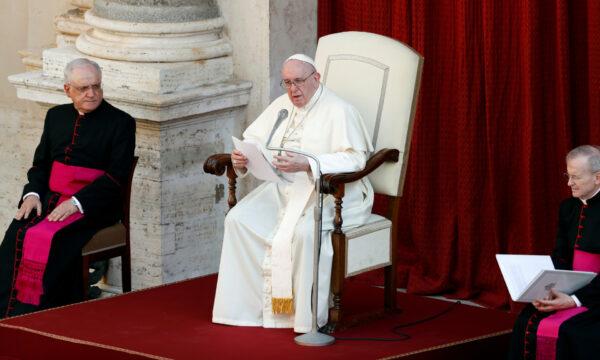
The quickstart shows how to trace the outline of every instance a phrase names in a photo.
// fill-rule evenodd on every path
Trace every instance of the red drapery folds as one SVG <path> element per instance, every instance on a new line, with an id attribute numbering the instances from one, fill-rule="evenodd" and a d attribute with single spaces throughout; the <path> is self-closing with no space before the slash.
<path id="1" fill-rule="evenodd" d="M 458 298 L 469 298 L 489 306 L 498 307 L 508 304 L 509 297 L 495 260 L 495 253 L 549 254 L 553 246 L 559 201 L 570 194 L 563 177 L 565 153 L 572 147 L 586 143 L 600 143 L 600 1 L 538 0 L 506 1 L 501 0 L 471 1 L 449 0 L 421 1 L 319 0 L 319 36 L 342 31 L 368 31 L 392 37 L 411 46 L 426 57 L 400 218 L 399 284 L 418 294 L 444 294 Z"/>

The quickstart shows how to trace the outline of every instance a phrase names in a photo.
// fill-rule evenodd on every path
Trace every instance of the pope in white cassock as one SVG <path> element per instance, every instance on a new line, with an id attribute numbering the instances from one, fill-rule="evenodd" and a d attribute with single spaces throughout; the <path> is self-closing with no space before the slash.
<path id="1" fill-rule="evenodd" d="M 314 224 L 313 210 L 316 199 L 313 175 L 316 171 L 314 161 L 301 155 L 273 152 L 273 164 L 293 182 L 283 184 L 265 182 L 242 199 L 226 216 L 223 245 L 213 312 L 213 322 L 233 325 L 284 328 L 293 327 L 296 332 L 309 332 L 311 328 L 311 300 Z M 281 84 L 288 92 L 277 99 L 243 132 L 244 139 L 266 145 L 300 150 L 317 155 L 323 174 L 356 171 L 364 168 L 369 152 L 373 150 L 368 133 L 357 110 L 322 85 L 313 60 L 305 55 L 298 54 L 290 57 L 283 63 Z M 330 234 L 334 212 L 333 198 L 327 195 L 323 204 L 323 230 L 319 268 L 318 327 L 324 326 L 327 322 L 331 269 L 333 253 Z M 343 207 L 344 229 L 365 223 L 371 211 L 373 200 L 373 190 L 369 181 L 365 179 L 346 185 Z M 234 150 L 231 156 L 233 167 L 240 176 L 246 175 L 247 158 L 238 150 Z M 270 144 L 266 144 L 281 109 L 286 109 L 289 114 L 275 131 Z"/>

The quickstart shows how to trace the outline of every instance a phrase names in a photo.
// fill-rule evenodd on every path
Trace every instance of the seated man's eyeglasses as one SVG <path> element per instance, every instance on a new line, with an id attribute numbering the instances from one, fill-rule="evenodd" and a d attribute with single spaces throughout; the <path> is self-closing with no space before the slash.
<path id="1" fill-rule="evenodd" d="M 317 71 L 315 70 L 308 75 L 304 78 L 292 79 L 294 80 L 285 79 L 281 80 L 280 84 L 282 88 L 286 89 L 290 89 L 294 84 L 297 88 L 303 86 L 307 79 L 311 76 Z"/>
<path id="2" fill-rule="evenodd" d="M 568 181 L 578 182 L 584 178 L 584 176 L 580 175 L 569 175 L 571 174 L 564 172 L 566 173 L 563 173 L 564 178 Z"/>
<path id="3" fill-rule="evenodd" d="M 94 84 L 83 86 L 76 86 L 72 84 L 68 84 L 79 93 L 84 93 L 91 89 L 93 92 L 97 92 L 101 90 L 102 88 L 101 82 L 96 84 Z"/>

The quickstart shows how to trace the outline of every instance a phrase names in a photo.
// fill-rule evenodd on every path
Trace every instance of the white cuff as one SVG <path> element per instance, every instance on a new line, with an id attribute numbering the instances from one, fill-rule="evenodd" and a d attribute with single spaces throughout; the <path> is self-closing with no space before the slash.
<path id="1" fill-rule="evenodd" d="M 305 158 L 309 161 L 310 170 L 309 177 L 313 179 L 317 179 L 319 178 L 319 174 L 317 172 L 317 164 L 315 160 L 311 158 L 307 157 Z"/>
<path id="2" fill-rule="evenodd" d="M 73 196 L 72 196 L 70 200 L 72 204 L 76 206 L 81 214 L 85 213 L 84 212 L 81 204 L 77 198 Z"/>
<path id="3" fill-rule="evenodd" d="M 582 304 L 576 296 L 577 295 L 571 295 L 571 297 L 574 301 L 575 302 L 577 307 L 581 307 L 582 305 Z"/>
<path id="4" fill-rule="evenodd" d="M 36 196 L 39 200 L 40 198 L 39 194 L 38 194 L 35 192 L 30 192 L 26 194 L 25 194 L 22 199 L 24 202 L 25 198 L 26 198 L 30 195 Z"/>
<path id="5" fill-rule="evenodd" d="M 232 167 L 238 178 L 241 178 L 239 179 L 246 177 L 249 172 L 247 168 L 246 167 L 246 171 L 244 172 L 241 170 L 232 166 Z"/>

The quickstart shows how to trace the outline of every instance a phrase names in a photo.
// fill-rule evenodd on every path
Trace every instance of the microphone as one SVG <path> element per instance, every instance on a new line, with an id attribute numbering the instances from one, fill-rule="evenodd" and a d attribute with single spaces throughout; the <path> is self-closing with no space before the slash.
<path id="1" fill-rule="evenodd" d="M 268 147 L 275 132 L 280 125 L 283 120 L 288 117 L 288 111 L 285 109 L 281 109 L 278 113 L 277 119 L 270 134 L 266 143 L 267 148 Z"/>

